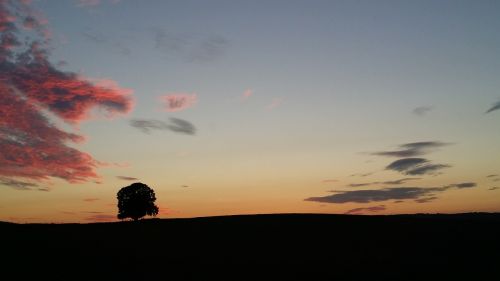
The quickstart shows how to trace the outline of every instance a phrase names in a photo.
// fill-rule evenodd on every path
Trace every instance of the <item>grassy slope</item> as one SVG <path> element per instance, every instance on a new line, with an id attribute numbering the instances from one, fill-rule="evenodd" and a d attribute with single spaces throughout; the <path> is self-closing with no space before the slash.
<path id="1" fill-rule="evenodd" d="M 500 214 L 425 215 L 395 216 L 289 215 L 264 215 L 162 220 L 145 220 L 140 222 L 54 225 L 40 224 L 19 225 L 15 224 L 0 224 L 0 233 L 2 240 L 1 263 L 4 280 L 246 280 L 500 280 Z"/>

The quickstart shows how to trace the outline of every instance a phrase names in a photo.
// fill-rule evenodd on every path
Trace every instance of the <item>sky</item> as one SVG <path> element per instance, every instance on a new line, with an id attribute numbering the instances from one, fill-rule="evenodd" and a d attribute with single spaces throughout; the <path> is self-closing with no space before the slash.
<path id="1" fill-rule="evenodd" d="M 379 214 L 426 213 L 500 212 L 500 203 L 500 16 L 499 1 L 243 1 L 25 0 L 0 0 L 0 220 L 24 223 L 100 222 L 117 220 L 117 190 L 135 182 L 143 182 L 155 190 L 161 218 L 174 218 L 242 214 L 285 213 Z"/>

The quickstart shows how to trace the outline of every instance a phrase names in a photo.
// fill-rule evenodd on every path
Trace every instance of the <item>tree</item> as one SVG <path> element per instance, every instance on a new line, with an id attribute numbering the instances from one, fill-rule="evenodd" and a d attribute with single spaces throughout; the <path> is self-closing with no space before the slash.
<path id="1" fill-rule="evenodd" d="M 154 190 L 145 184 L 141 183 L 134 183 L 130 185 L 122 188 L 117 192 L 118 206 L 119 211 L 117 215 L 118 219 L 123 219 L 130 218 L 136 221 L 146 215 L 153 216 L 157 216 L 159 209 L 154 203 L 156 200 Z"/>

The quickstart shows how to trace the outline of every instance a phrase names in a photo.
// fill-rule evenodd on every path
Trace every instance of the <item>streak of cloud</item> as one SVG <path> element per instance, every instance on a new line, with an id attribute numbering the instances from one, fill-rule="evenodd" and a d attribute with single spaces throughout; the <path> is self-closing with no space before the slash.
<path id="1" fill-rule="evenodd" d="M 417 175 L 434 174 L 438 171 L 445 168 L 452 167 L 444 164 L 431 164 L 429 160 L 422 158 L 404 158 L 395 161 L 389 164 L 386 168 L 386 170 L 391 170 L 396 171 L 402 173 L 406 175 Z"/>
<path id="2" fill-rule="evenodd" d="M 438 148 L 450 145 L 449 143 L 445 143 L 436 141 L 428 141 L 424 142 L 419 142 L 409 143 L 403 144 L 399 146 L 400 150 L 388 151 L 382 151 L 371 153 L 372 155 L 392 157 L 412 157 L 427 154 Z"/>
<path id="3" fill-rule="evenodd" d="M 2 185 L 10 187 L 16 190 L 32 190 L 32 188 L 34 188 L 38 187 L 38 184 L 28 182 L 20 181 L 8 178 L 0 177 L 0 185 Z"/>
<path id="4" fill-rule="evenodd" d="M 319 197 L 310 197 L 303 200 L 324 203 L 342 204 L 343 203 L 363 203 L 378 202 L 392 200 L 398 201 L 405 200 L 415 200 L 416 202 L 423 203 L 436 199 L 436 194 L 444 192 L 450 189 L 462 189 L 461 184 L 453 184 L 448 186 L 438 187 L 400 187 L 364 190 L 344 191 L 333 191 L 335 194 Z M 470 182 L 465 185 L 469 186 Z"/>
<path id="5" fill-rule="evenodd" d="M 486 112 L 487 113 L 489 113 L 500 109 L 500 101 L 497 102 L 490 107 Z"/>
<path id="6" fill-rule="evenodd" d="M 167 122 L 159 120 L 154 120 L 134 119 L 130 120 L 130 126 L 134 127 L 140 130 L 145 133 L 149 134 L 152 130 L 169 130 L 173 132 L 178 133 L 192 135 L 196 135 L 196 128 L 193 124 L 186 120 L 171 117 L 169 120 L 171 122 Z"/>
<path id="7" fill-rule="evenodd" d="M 271 102 L 267 107 L 268 110 L 270 110 L 274 109 L 278 107 L 284 102 L 284 98 L 274 98 Z"/>
<path id="8" fill-rule="evenodd" d="M 127 181 L 135 181 L 139 180 L 138 178 L 126 176 L 116 176 L 116 178 Z"/>
<path id="9" fill-rule="evenodd" d="M 226 52 L 229 46 L 229 42 L 225 37 L 218 35 L 208 35 L 202 36 L 192 33 L 185 33 L 175 32 L 162 28 L 157 27 L 152 29 L 153 37 L 156 49 L 170 57 L 178 57 L 187 62 L 200 63 L 204 63 L 214 61 L 222 57 Z"/>
<path id="10" fill-rule="evenodd" d="M 424 116 L 429 113 L 429 112 L 433 110 L 433 107 L 429 106 L 421 106 L 416 108 L 412 110 L 413 114 L 414 114 L 418 116 Z"/>
<path id="11" fill-rule="evenodd" d="M 349 210 L 343 214 L 358 214 L 369 213 L 373 213 L 382 211 L 386 210 L 386 206 L 384 205 L 380 205 L 376 206 L 360 208 L 356 208 Z"/>

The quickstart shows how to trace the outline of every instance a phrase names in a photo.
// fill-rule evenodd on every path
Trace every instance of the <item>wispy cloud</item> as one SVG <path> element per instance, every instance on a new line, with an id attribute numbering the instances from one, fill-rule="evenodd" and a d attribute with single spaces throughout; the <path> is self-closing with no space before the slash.
<path id="1" fill-rule="evenodd" d="M 88 202 L 94 202 L 99 200 L 99 198 L 84 198 L 83 201 Z"/>
<path id="2" fill-rule="evenodd" d="M 380 183 L 382 184 L 389 185 L 397 185 L 404 184 L 409 181 L 418 180 L 422 179 L 420 178 L 404 178 L 402 179 L 390 181 L 386 181 Z"/>
<path id="3" fill-rule="evenodd" d="M 435 141 L 427 141 L 425 142 L 421 142 L 409 143 L 403 144 L 399 146 L 399 150 L 387 151 L 381 151 L 372 153 L 370 154 L 380 156 L 397 157 L 411 157 L 418 156 L 430 153 L 436 149 L 441 147 L 450 145 L 450 143 L 446 143 Z"/>
<path id="4" fill-rule="evenodd" d="M 168 123 L 160 120 L 153 120 L 137 119 L 133 119 L 129 121 L 130 126 L 131 126 L 138 129 L 147 134 L 154 130 L 162 130 L 167 129 Z"/>
<path id="5" fill-rule="evenodd" d="M 379 205 L 377 206 L 368 207 L 362 208 L 356 208 L 349 210 L 343 214 L 356 214 L 373 213 L 378 212 L 386 210 L 386 206 L 384 205 Z"/>
<path id="6" fill-rule="evenodd" d="M 321 181 L 323 182 L 321 183 L 331 183 L 338 182 L 338 180 L 332 179 L 325 179 Z"/>
<path id="7" fill-rule="evenodd" d="M 429 197 L 421 198 L 414 200 L 415 202 L 420 203 L 427 203 L 435 200 L 439 198 L 435 196 L 431 196 Z"/>
<path id="8" fill-rule="evenodd" d="M 106 36 L 102 33 L 88 30 L 89 31 L 86 31 L 82 32 L 83 37 L 88 40 L 88 41 L 98 45 L 102 45 L 107 47 L 114 51 L 115 51 L 123 55 L 130 55 L 132 51 L 119 40 L 115 38 L 109 37 L 111 36 Z"/>
<path id="9" fill-rule="evenodd" d="M 160 99 L 164 104 L 164 109 L 169 112 L 175 112 L 182 111 L 193 106 L 197 103 L 198 99 L 196 94 L 195 93 L 191 94 L 183 93 L 172 93 L 161 96 Z"/>
<path id="10" fill-rule="evenodd" d="M 127 181 L 135 181 L 139 180 L 138 178 L 126 176 L 116 176 L 116 178 Z"/>
<path id="11" fill-rule="evenodd" d="M 495 103 L 485 112 L 488 113 L 489 113 L 500 109 L 500 101 L 499 101 Z"/>
<path id="12" fill-rule="evenodd" d="M 170 117 L 169 120 L 171 122 L 167 122 L 159 120 L 152 120 L 134 119 L 130 120 L 130 125 L 148 134 L 153 130 L 169 130 L 178 133 L 191 135 L 195 135 L 196 131 L 196 127 L 188 121 L 182 119 Z"/>
<path id="13" fill-rule="evenodd" d="M 271 102 L 267 107 L 268 110 L 270 110 L 274 109 L 278 107 L 283 103 L 285 99 L 280 97 L 281 98 L 274 98 Z"/>
<path id="14" fill-rule="evenodd" d="M 32 188 L 37 188 L 38 186 L 39 185 L 34 183 L 28 182 L 20 181 L 8 178 L 2 177 L 0 177 L 0 185 L 2 185 L 10 187 L 17 190 L 32 190 Z"/>
<path id="15" fill-rule="evenodd" d="M 418 116 L 424 116 L 429 113 L 429 112 L 433 110 L 433 107 L 429 106 L 419 106 L 421 107 L 417 107 L 412 111 L 413 113 L 414 114 Z"/>
<path id="16" fill-rule="evenodd" d="M 395 161 L 390 164 L 386 167 L 386 170 L 391 170 L 395 171 L 400 172 L 406 175 L 422 175 L 429 174 L 433 175 L 438 171 L 445 168 L 451 167 L 450 165 L 440 164 L 432 164 L 429 160 L 422 158 L 404 158 Z"/>
<path id="17" fill-rule="evenodd" d="M 360 187 L 374 185 L 382 184 L 383 185 L 400 185 L 405 183 L 409 181 L 415 180 L 419 180 L 421 178 L 405 178 L 401 179 L 389 181 L 385 181 L 381 182 L 378 181 L 365 183 L 353 183 L 348 185 L 348 187 Z"/>
<path id="18" fill-rule="evenodd" d="M 174 32 L 166 29 L 157 27 L 152 29 L 156 49 L 163 53 L 164 55 L 178 57 L 188 62 L 203 63 L 213 61 L 222 57 L 226 52 L 229 46 L 229 42 L 225 37 L 218 35 L 202 35 L 191 33 Z"/>
<path id="19" fill-rule="evenodd" d="M 490 187 L 492 188 L 487 189 L 491 191 L 496 190 L 500 190 L 500 187 Z"/>
<path id="20" fill-rule="evenodd" d="M 244 101 L 250 98 L 253 94 L 253 90 L 249 89 L 247 89 L 247 90 L 243 92 L 242 99 Z"/>
<path id="21" fill-rule="evenodd" d="M 76 124 L 90 118 L 90 112 L 96 108 L 101 109 L 109 117 L 125 114 L 131 111 L 133 104 L 131 97 L 132 90 L 120 88 L 113 80 L 87 80 L 76 74 L 58 69 L 49 59 L 51 31 L 47 29 L 47 21 L 25 1 L 16 2 L 16 5 L 10 5 L 12 1 L 0 1 L 0 29 L 3 33 L 0 42 L 0 106 L 0 176 L 12 178 L 26 178 L 32 180 L 46 180 L 51 177 L 61 178 L 71 183 L 82 182 L 98 177 L 95 170 L 99 164 L 92 156 L 66 144 L 84 141 L 84 136 L 67 132 L 54 125 L 46 116 L 47 112 L 67 123 Z M 27 24 L 32 31 L 30 36 L 24 37 L 19 27 Z"/>
<path id="22" fill-rule="evenodd" d="M 191 123 L 185 120 L 171 117 L 170 119 L 171 123 L 167 125 L 167 129 L 168 129 L 174 132 L 186 134 L 190 135 L 194 135 L 196 133 L 196 129 L 194 125 Z"/>
<path id="23" fill-rule="evenodd" d="M 477 186 L 477 184 L 473 182 L 465 182 L 463 183 L 453 184 L 446 186 L 449 187 L 454 187 L 459 189 L 466 188 L 472 188 Z"/>

